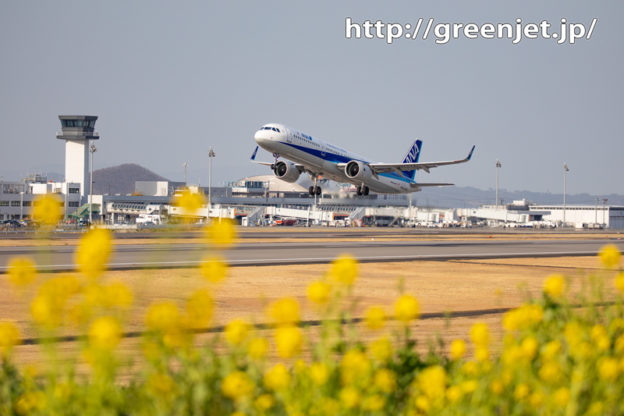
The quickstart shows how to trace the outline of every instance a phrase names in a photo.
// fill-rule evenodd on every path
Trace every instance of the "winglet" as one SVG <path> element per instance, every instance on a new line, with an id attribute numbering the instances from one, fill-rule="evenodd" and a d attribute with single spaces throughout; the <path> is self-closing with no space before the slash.
<path id="1" fill-rule="evenodd" d="M 470 160 L 472 156 L 475 149 L 475 145 L 474 144 L 466 159 L 468 161 Z"/>
<path id="2" fill-rule="evenodd" d="M 252 154 L 250 159 L 253 161 L 255 161 L 255 159 L 259 146 L 257 146 L 254 151 L 253 154 Z"/>

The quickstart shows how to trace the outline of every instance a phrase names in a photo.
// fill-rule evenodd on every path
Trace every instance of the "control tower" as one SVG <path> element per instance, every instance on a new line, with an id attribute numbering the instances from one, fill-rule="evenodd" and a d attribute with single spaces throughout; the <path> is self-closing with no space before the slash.
<path id="1" fill-rule="evenodd" d="M 58 115 L 61 122 L 62 132 L 56 135 L 57 139 L 65 140 L 66 147 L 65 160 L 65 183 L 80 183 L 80 191 L 81 199 L 84 203 L 86 196 L 90 194 L 89 173 L 89 148 L 90 140 L 99 140 L 99 134 L 93 130 L 98 117 L 85 115 Z"/>

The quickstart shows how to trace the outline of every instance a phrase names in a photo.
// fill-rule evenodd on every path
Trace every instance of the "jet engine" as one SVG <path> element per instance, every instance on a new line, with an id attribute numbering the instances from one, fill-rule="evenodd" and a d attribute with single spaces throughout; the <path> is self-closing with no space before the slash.
<path id="1" fill-rule="evenodd" d="M 289 162 L 279 161 L 273 165 L 273 170 L 276 177 L 287 182 L 291 183 L 296 182 L 299 177 L 301 172 L 297 168 L 295 164 Z"/>
<path id="2" fill-rule="evenodd" d="M 364 181 L 368 179 L 372 176 L 372 172 L 370 167 L 366 164 L 359 161 L 353 160 L 346 164 L 345 170 L 345 174 L 348 178 L 358 180 Z"/>

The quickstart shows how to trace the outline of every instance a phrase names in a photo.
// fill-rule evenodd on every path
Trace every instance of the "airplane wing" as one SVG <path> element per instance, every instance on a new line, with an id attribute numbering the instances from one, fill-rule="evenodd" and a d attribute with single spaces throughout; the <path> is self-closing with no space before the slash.
<path id="1" fill-rule="evenodd" d="M 467 157 L 463 159 L 450 161 L 429 162 L 407 163 L 372 163 L 368 165 L 374 173 L 390 172 L 394 171 L 397 172 L 413 170 L 423 170 L 429 173 L 430 169 L 435 167 L 463 163 L 468 162 L 471 158 L 475 148 L 474 144 Z M 448 184 L 435 184 L 431 186 L 450 185 Z M 428 186 L 424 184 L 417 184 L 419 185 Z"/>
<path id="2" fill-rule="evenodd" d="M 452 186 L 455 184 L 449 183 L 412 183 L 411 186 L 416 188 L 425 187 L 429 187 L 448 186 Z"/>

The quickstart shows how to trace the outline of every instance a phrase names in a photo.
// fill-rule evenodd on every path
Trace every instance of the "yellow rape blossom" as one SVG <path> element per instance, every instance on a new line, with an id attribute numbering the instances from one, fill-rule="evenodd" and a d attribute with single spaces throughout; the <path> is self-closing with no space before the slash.
<path id="1" fill-rule="evenodd" d="M 105 350 L 111 350 L 117 346 L 121 336 L 121 327 L 118 321 L 114 318 L 107 316 L 99 318 L 92 323 L 89 329 L 88 336 L 90 345 L 98 349 Z"/>
<path id="2" fill-rule="evenodd" d="M 435 400 L 444 397 L 446 390 L 446 372 L 442 366 L 437 365 L 435 366 L 427 367 L 417 377 L 419 389 L 423 392 L 425 396 L 432 400 Z"/>
<path id="3" fill-rule="evenodd" d="M 12 322 L 6 321 L 0 321 L 0 352 L 2 355 L 6 355 L 10 352 L 13 347 L 19 343 L 20 338 L 20 334 L 19 330 L 16 325 Z"/>
<path id="4" fill-rule="evenodd" d="M 107 306 L 114 306 L 123 309 L 127 309 L 133 304 L 133 294 L 129 287 L 125 283 L 118 281 L 113 281 L 109 283 L 101 286 L 103 304 Z"/>
<path id="5" fill-rule="evenodd" d="M 265 338 L 258 337 L 250 340 L 247 350 L 249 357 L 255 360 L 259 360 L 263 359 L 266 355 L 268 350 L 269 344 Z"/>
<path id="6" fill-rule="evenodd" d="M 295 326 L 280 326 L 275 331 L 275 339 L 278 355 L 283 358 L 290 358 L 297 355 L 301 349 L 303 340 L 301 329 Z"/>
<path id="7" fill-rule="evenodd" d="M 549 296 L 554 299 L 560 298 L 564 293 L 566 289 L 566 284 L 564 275 L 558 274 L 553 274 L 548 277 L 544 282 L 543 290 Z"/>
<path id="8" fill-rule="evenodd" d="M 392 343 L 388 337 L 382 337 L 372 342 L 369 347 L 369 351 L 372 357 L 376 360 L 380 362 L 384 362 L 388 360 L 392 356 L 393 350 Z"/>
<path id="9" fill-rule="evenodd" d="M 362 403 L 362 408 L 369 411 L 373 412 L 377 412 L 381 410 L 385 406 L 386 402 L 385 398 L 382 396 L 377 394 L 373 394 L 365 397 Z"/>
<path id="10" fill-rule="evenodd" d="M 79 271 L 88 277 L 95 278 L 102 274 L 110 257 L 112 250 L 112 239 L 110 230 L 99 228 L 90 230 L 84 234 L 80 241 L 78 248 L 75 255 L 75 261 L 78 267 Z"/>
<path id="11" fill-rule="evenodd" d="M 562 407 L 563 407 L 567 406 L 570 400 L 570 391 L 569 389 L 565 387 L 561 387 L 555 391 L 553 396 L 554 402 L 557 406 Z"/>
<path id="12" fill-rule="evenodd" d="M 252 393 L 255 387 L 252 379 L 245 373 L 241 371 L 234 371 L 226 376 L 222 381 L 221 388 L 224 395 L 234 400 L 240 400 L 249 397 Z"/>
<path id="13" fill-rule="evenodd" d="M 375 374 L 373 379 L 375 387 L 381 391 L 385 393 L 391 393 L 395 389 L 396 385 L 396 376 L 394 372 L 388 369 L 379 369 Z"/>
<path id="14" fill-rule="evenodd" d="M 537 304 L 525 304 L 520 307 L 506 312 L 503 318 L 503 327 L 508 331 L 513 331 L 527 329 L 541 322 L 543 318 L 543 308 Z"/>
<path id="15" fill-rule="evenodd" d="M 490 336 L 489 329 L 486 323 L 478 322 L 471 327 L 470 334 L 471 339 L 474 345 L 478 347 L 487 347 L 490 340 Z"/>
<path id="16" fill-rule="evenodd" d="M 185 188 L 179 195 L 178 194 L 172 204 L 180 209 L 182 215 L 187 216 L 193 216 L 197 215 L 199 210 L 205 203 L 205 199 L 201 193 L 192 192 L 189 188 Z"/>
<path id="17" fill-rule="evenodd" d="M 452 341 L 450 349 L 450 355 L 452 360 L 457 360 L 461 359 L 465 355 L 466 349 L 466 344 L 464 340 L 462 339 L 456 339 Z"/>
<path id="18" fill-rule="evenodd" d="M 213 283 L 218 283 L 225 279 L 227 275 L 228 269 L 228 265 L 222 257 L 218 256 L 210 256 L 205 258 L 204 258 L 200 264 L 200 272 L 204 278 Z"/>
<path id="19" fill-rule="evenodd" d="M 621 293 L 619 294 L 624 294 L 624 272 L 619 272 L 614 279 L 614 285 L 616 289 Z"/>
<path id="20" fill-rule="evenodd" d="M 356 349 L 351 349 L 344 354 L 340 363 L 342 380 L 345 385 L 356 381 L 363 381 L 367 378 L 371 366 L 369 361 L 365 354 L 361 351 Z"/>
<path id="21" fill-rule="evenodd" d="M 340 401 L 346 409 L 351 409 L 355 407 L 359 404 L 360 400 L 360 394 L 358 390 L 353 387 L 348 386 L 342 389 L 339 394 Z"/>
<path id="22" fill-rule="evenodd" d="M 327 303 L 330 293 L 330 286 L 326 283 L 322 281 L 317 281 L 310 284 L 307 288 L 307 296 L 309 300 L 317 304 L 321 305 Z"/>
<path id="23" fill-rule="evenodd" d="M 318 386 L 324 385 L 327 381 L 329 377 L 329 370 L 326 364 L 317 362 L 310 364 L 310 377 L 314 383 Z"/>
<path id="24" fill-rule="evenodd" d="M 358 264 L 356 259 L 349 255 L 342 255 L 332 261 L 329 273 L 330 278 L 335 282 L 348 286 L 353 285 L 358 275 Z"/>
<path id="25" fill-rule="evenodd" d="M 209 324 L 212 317 L 214 301 L 210 292 L 205 289 L 199 289 L 192 294 L 188 299 L 186 303 L 186 316 L 188 325 L 193 328 L 200 328 L 205 327 Z"/>
<path id="26" fill-rule="evenodd" d="M 272 302 L 267 309 L 267 315 L 278 325 L 289 325 L 297 323 L 300 319 L 300 312 L 299 304 L 296 299 L 289 297 L 285 297 Z"/>
<path id="27" fill-rule="evenodd" d="M 420 307 L 418 301 L 414 297 L 410 295 L 404 294 L 397 299 L 395 303 L 395 315 L 396 319 L 397 319 L 405 324 L 407 324 L 411 321 L 418 318 L 420 313 Z"/>
<path id="28" fill-rule="evenodd" d="M 608 382 L 613 382 L 617 377 L 619 373 L 619 364 L 617 360 L 613 358 L 609 357 L 604 357 L 599 360 L 597 365 L 598 367 L 598 373 L 601 379 Z"/>
<path id="29" fill-rule="evenodd" d="M 262 411 L 265 411 L 271 408 L 275 403 L 274 397 L 269 394 L 263 394 L 259 396 L 258 396 L 254 402 L 255 406 Z"/>
<path id="30" fill-rule="evenodd" d="M 514 391 L 514 398 L 519 401 L 521 401 L 527 398 L 530 392 L 529 386 L 525 383 L 519 383 L 516 387 Z"/>
<path id="31" fill-rule="evenodd" d="M 205 235 L 209 243 L 219 248 L 227 248 L 233 246 L 237 241 L 237 228 L 232 220 L 223 218 L 218 220 L 213 220 L 209 225 L 204 228 Z"/>
<path id="32" fill-rule="evenodd" d="M 599 256 L 601 261 L 603 265 L 607 268 L 614 268 L 619 266 L 620 262 L 621 254 L 617 246 L 613 244 L 607 244 L 600 249 Z"/>
<path id="33" fill-rule="evenodd" d="M 8 264 L 8 272 L 9 280 L 15 287 L 23 287 L 29 285 L 35 280 L 36 274 L 36 269 L 35 264 L 29 257 L 15 257 L 10 260 Z"/>
<path id="34" fill-rule="evenodd" d="M 287 388 L 290 382 L 291 377 L 289 371 L 283 363 L 278 363 L 266 372 L 263 379 L 265 386 L 270 389 L 275 391 L 279 391 Z"/>
<path id="35" fill-rule="evenodd" d="M 225 338 L 230 344 L 235 346 L 240 345 L 247 339 L 252 328 L 250 324 L 246 321 L 242 319 L 238 318 L 231 321 L 226 325 L 225 330 Z"/>
<path id="36" fill-rule="evenodd" d="M 381 306 L 370 306 L 365 312 L 365 322 L 367 327 L 372 330 L 378 330 L 383 328 L 386 318 L 384 310 Z"/>
<path id="37" fill-rule="evenodd" d="M 181 316 L 178 308 L 176 304 L 170 301 L 161 301 L 156 303 L 151 304 L 148 309 L 145 320 L 147 327 L 151 330 L 161 331 L 165 332 L 175 330 L 181 325 Z"/>
<path id="38" fill-rule="evenodd" d="M 53 194 L 47 194 L 36 197 L 33 203 L 32 217 L 34 221 L 43 225 L 52 226 L 56 225 L 63 215 L 63 211 L 60 198 Z"/>

